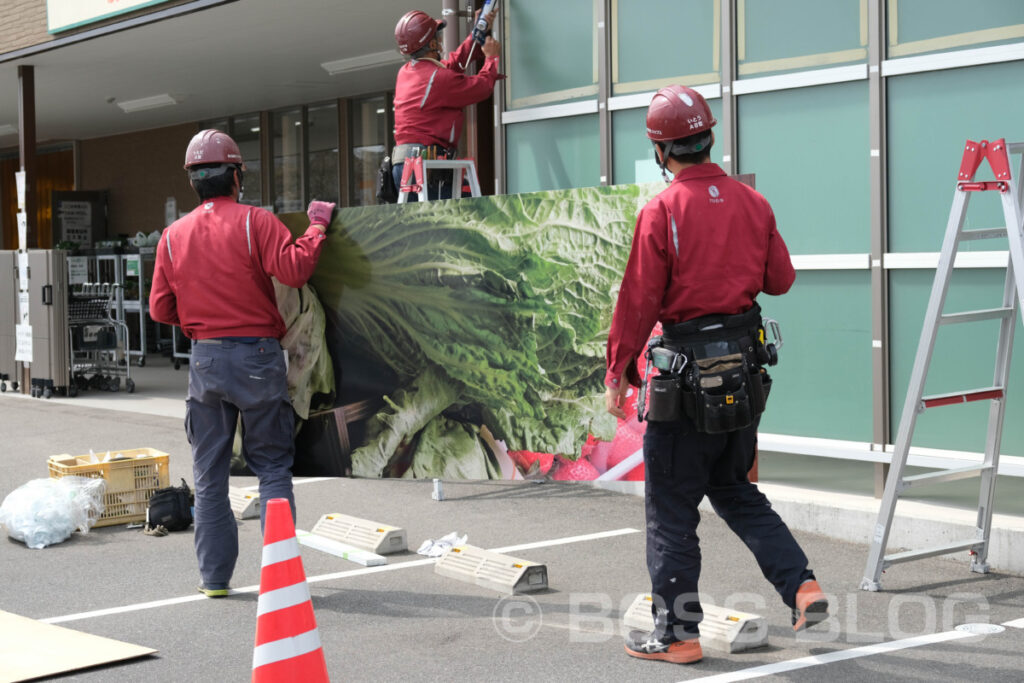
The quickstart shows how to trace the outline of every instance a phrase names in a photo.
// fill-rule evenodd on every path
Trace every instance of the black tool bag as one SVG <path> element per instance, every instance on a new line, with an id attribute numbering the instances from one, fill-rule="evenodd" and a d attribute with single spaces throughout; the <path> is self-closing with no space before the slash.
<path id="1" fill-rule="evenodd" d="M 162 488 L 155 491 L 150 497 L 147 512 L 146 528 L 154 529 L 161 525 L 168 531 L 178 531 L 188 529 L 193 522 L 192 508 L 194 503 L 194 496 L 183 478 L 181 486 Z"/>
<path id="2" fill-rule="evenodd" d="M 693 422 L 698 431 L 709 433 L 723 433 L 739 430 L 748 426 L 764 411 L 772 380 L 761 364 L 765 355 L 761 330 L 761 311 L 756 303 L 746 313 L 729 316 L 708 316 L 668 327 L 665 331 L 664 346 L 685 354 L 689 361 L 681 373 L 681 409 Z"/>
<path id="3" fill-rule="evenodd" d="M 396 203 L 399 195 L 399 190 L 394 181 L 392 160 L 390 156 L 384 156 L 378 171 L 376 186 L 376 197 L 379 203 Z"/>

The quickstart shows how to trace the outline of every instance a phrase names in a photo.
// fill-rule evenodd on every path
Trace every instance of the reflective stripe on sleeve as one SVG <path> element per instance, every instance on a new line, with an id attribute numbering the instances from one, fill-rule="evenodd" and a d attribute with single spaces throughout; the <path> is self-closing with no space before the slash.
<path id="1" fill-rule="evenodd" d="M 248 247 L 249 255 L 252 256 L 251 237 L 251 208 L 247 214 L 246 225 L 246 231 Z"/>
<path id="2" fill-rule="evenodd" d="M 439 69 L 435 69 L 430 78 L 427 86 L 426 91 L 420 105 L 420 108 L 423 109 L 425 105 L 431 91 L 434 80 Z"/>

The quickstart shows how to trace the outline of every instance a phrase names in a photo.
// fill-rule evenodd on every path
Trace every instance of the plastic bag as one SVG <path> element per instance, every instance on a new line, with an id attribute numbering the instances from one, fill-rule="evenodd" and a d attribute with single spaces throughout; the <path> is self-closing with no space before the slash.
<path id="1" fill-rule="evenodd" d="M 459 536 L 457 532 L 450 532 L 450 533 L 436 540 L 430 539 L 426 539 L 421 545 L 417 551 L 418 554 L 425 555 L 429 557 L 439 557 L 449 550 L 453 547 L 462 545 L 466 543 L 468 536 L 466 535 Z"/>
<path id="2" fill-rule="evenodd" d="M 58 479 L 38 479 L 30 481 L 11 492 L 0 505 L 0 522 L 7 530 L 8 536 L 25 543 L 29 548 L 39 549 L 66 540 L 76 530 L 86 533 L 102 513 L 106 481 L 101 478 L 69 476 Z"/>

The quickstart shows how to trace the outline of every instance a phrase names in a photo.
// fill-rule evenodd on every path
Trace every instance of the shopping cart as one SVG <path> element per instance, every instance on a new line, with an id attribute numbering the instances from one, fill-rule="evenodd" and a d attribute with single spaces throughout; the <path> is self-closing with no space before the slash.
<path id="1" fill-rule="evenodd" d="M 116 316 L 121 285 L 105 283 L 99 284 L 87 283 L 74 287 L 68 299 L 68 326 L 69 330 L 72 380 L 69 389 L 69 396 L 76 396 L 79 390 L 96 389 L 115 392 L 121 389 L 121 377 L 125 377 L 125 388 L 131 394 L 136 387 L 130 376 L 130 364 L 128 360 L 128 326 Z"/>

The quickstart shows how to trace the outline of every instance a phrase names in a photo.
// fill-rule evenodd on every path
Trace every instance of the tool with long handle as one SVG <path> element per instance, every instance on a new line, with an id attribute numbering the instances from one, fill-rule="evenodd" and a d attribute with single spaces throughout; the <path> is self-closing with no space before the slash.
<path id="1" fill-rule="evenodd" d="M 1015 178 L 1010 171 L 1010 154 L 1024 155 L 1024 143 L 1006 143 L 1002 139 L 992 142 L 967 141 L 954 193 L 954 197 L 907 393 L 861 589 L 879 591 L 881 574 L 889 565 L 966 550 L 972 554 L 970 571 L 987 574 L 995 479 L 997 474 L 1012 346 L 1018 311 L 1024 303 L 1024 230 L 1022 218 L 1024 159 L 1018 164 Z M 975 537 L 929 548 L 884 555 L 898 497 L 911 486 L 952 481 L 978 475 L 981 479 Z M 926 409 L 982 400 L 990 401 L 985 452 L 980 464 L 907 477 L 903 475 L 917 418 Z M 992 386 L 931 396 L 922 395 L 939 326 L 992 319 L 1000 321 Z M 1001 307 L 944 315 L 943 310 L 960 242 L 987 238 L 1008 237 L 1009 255 Z M 964 230 L 964 224 L 969 201 L 975 193 L 997 193 L 1002 202 L 1005 228 Z M 983 159 L 988 159 L 996 181 L 973 181 L 974 176 Z"/>
<path id="2" fill-rule="evenodd" d="M 478 19 L 472 31 L 473 44 L 472 44 L 463 69 L 468 68 L 477 45 L 481 46 L 485 43 L 486 38 L 490 31 L 486 18 L 490 14 L 494 12 L 499 0 L 487 0 L 482 8 Z"/>

